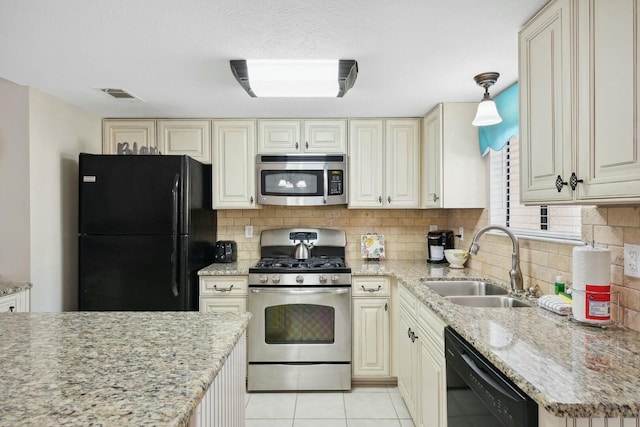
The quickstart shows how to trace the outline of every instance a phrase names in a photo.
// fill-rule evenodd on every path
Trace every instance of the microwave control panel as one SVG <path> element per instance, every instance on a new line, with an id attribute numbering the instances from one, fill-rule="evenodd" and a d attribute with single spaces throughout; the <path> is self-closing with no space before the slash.
<path id="1" fill-rule="evenodd" d="M 343 195 L 344 193 L 343 183 L 344 181 L 343 177 L 344 171 L 340 170 L 328 170 L 328 196 L 337 195 Z"/>

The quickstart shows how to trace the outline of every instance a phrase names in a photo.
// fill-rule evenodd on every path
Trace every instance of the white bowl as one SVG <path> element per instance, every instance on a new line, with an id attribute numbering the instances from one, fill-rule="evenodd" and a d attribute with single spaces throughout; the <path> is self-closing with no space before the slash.
<path id="1" fill-rule="evenodd" d="M 457 268 L 459 269 L 464 268 L 465 263 L 468 258 L 468 251 L 461 249 L 445 249 L 444 254 L 446 259 L 449 263 L 449 268 Z"/>

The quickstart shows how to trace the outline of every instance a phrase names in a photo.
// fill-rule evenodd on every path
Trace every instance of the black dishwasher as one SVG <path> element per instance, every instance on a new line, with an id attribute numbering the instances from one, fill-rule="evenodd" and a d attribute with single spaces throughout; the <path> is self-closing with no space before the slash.
<path id="1" fill-rule="evenodd" d="M 445 333 L 446 374 L 447 388 L 447 415 L 448 427 L 468 426 L 479 427 L 497 426 L 514 427 L 532 427 L 538 425 L 538 408 L 536 403 L 500 372 L 472 346 L 451 328 L 447 326 Z"/>

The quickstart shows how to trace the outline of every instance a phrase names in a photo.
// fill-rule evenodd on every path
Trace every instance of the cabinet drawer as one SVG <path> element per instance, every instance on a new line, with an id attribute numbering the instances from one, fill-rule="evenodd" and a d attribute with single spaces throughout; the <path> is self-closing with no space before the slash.
<path id="1" fill-rule="evenodd" d="M 369 277 L 365 278 L 352 278 L 352 297 L 371 297 L 390 296 L 390 280 L 386 277 Z"/>
<path id="2" fill-rule="evenodd" d="M 398 292 L 400 304 L 402 306 L 407 310 L 413 315 L 415 313 L 417 302 L 417 298 L 408 289 L 403 286 L 398 286 L 399 290 Z"/>
<path id="3" fill-rule="evenodd" d="M 247 311 L 246 307 L 247 303 L 246 297 L 228 296 L 223 297 L 201 297 L 199 301 L 199 312 L 243 312 Z"/>
<path id="4" fill-rule="evenodd" d="M 15 312 L 22 311 L 20 293 L 12 294 L 0 298 L 0 312 L 7 312 L 11 311 Z"/>
<path id="5" fill-rule="evenodd" d="M 248 281 L 248 276 L 204 276 L 200 278 L 200 296 L 235 296 L 240 295 L 245 296 L 247 295 Z"/>

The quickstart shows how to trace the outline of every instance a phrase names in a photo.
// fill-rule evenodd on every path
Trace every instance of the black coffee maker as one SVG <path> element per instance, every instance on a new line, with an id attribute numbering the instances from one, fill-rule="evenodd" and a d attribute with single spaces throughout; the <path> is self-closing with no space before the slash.
<path id="1" fill-rule="evenodd" d="M 430 231 L 427 235 L 428 256 L 427 263 L 447 263 L 444 253 L 445 249 L 454 249 L 454 235 L 452 230 L 441 230 L 439 231 Z"/>

